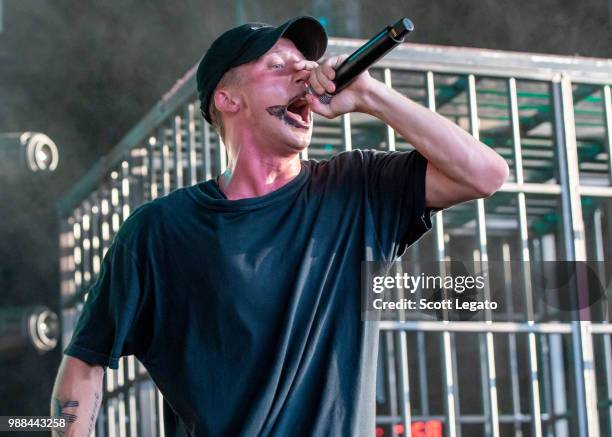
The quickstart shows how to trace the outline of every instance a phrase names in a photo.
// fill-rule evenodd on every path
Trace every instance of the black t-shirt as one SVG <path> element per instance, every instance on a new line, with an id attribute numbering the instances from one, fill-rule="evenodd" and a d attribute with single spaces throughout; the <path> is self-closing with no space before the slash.
<path id="1" fill-rule="evenodd" d="M 375 383 L 379 330 L 376 322 L 361 322 L 360 271 L 362 260 L 393 260 L 430 228 L 430 211 L 425 209 L 425 177 L 427 160 L 417 152 L 388 152 L 356 150 L 339 154 L 326 161 L 303 161 L 300 173 L 286 185 L 261 197 L 229 201 L 212 179 L 174 192 L 139 206 L 121 227 L 105 257 L 97 282 L 92 287 L 71 341 L 65 353 L 88 362 L 116 368 L 120 356 L 133 354 L 141 361 L 190 435 L 310 435 L 375 435 Z"/>

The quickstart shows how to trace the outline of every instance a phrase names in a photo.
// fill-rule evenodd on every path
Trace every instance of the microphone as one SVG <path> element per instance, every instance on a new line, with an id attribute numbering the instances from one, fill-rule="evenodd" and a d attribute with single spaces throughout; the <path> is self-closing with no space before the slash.
<path id="1" fill-rule="evenodd" d="M 325 104 L 329 104 L 333 96 L 341 91 L 353 81 L 357 76 L 376 62 L 399 44 L 404 41 L 404 37 L 414 29 L 413 23 L 407 18 L 403 18 L 391 26 L 388 26 L 351 54 L 336 70 L 336 74 L 333 82 L 335 85 L 335 90 L 333 94 L 326 93 L 318 95 L 308 86 L 308 92 L 316 96 L 321 103 Z"/>

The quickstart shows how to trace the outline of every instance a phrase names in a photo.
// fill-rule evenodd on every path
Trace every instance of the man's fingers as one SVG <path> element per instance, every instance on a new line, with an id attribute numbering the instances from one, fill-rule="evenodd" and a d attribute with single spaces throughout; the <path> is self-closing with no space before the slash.
<path id="1" fill-rule="evenodd" d="M 329 64 L 326 63 L 321 66 L 321 68 L 328 79 L 333 80 L 335 77 L 335 69 Z"/>
<path id="2" fill-rule="evenodd" d="M 316 70 L 311 72 L 309 80 L 309 84 L 313 91 L 319 95 L 324 93 L 325 91 L 324 87 L 320 84 L 319 80 L 316 74 Z"/>
<path id="3" fill-rule="evenodd" d="M 333 82 L 332 81 L 321 68 L 318 69 L 314 71 L 319 84 L 323 87 L 326 92 L 331 93 L 335 91 L 335 86 Z"/>
<path id="4" fill-rule="evenodd" d="M 296 64 L 296 68 L 299 70 L 305 70 L 309 71 L 313 70 L 319 66 L 318 62 L 306 60 L 302 60 Z"/>
<path id="5" fill-rule="evenodd" d="M 338 68 L 348 57 L 350 55 L 346 54 L 344 54 L 329 59 L 331 65 L 334 69 L 334 70 Z"/>
<path id="6" fill-rule="evenodd" d="M 335 90 L 335 84 L 332 82 L 336 74 L 335 69 L 345 61 L 348 55 L 341 55 L 339 56 L 331 57 L 319 64 L 312 61 L 302 61 L 304 65 L 308 62 L 315 64 L 314 69 L 310 70 L 311 74 L 309 79 L 309 83 L 314 92 L 318 94 L 329 93 L 333 93 Z M 301 68 L 306 68 L 305 66 Z"/>

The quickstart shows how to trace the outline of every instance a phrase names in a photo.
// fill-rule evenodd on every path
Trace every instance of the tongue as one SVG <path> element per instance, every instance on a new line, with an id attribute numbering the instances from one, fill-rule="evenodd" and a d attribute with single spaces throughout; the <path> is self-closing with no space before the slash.
<path id="1" fill-rule="evenodd" d="M 302 123 L 305 123 L 305 121 L 302 117 L 301 114 L 294 112 L 288 109 L 286 111 L 287 115 L 296 120 Z"/>

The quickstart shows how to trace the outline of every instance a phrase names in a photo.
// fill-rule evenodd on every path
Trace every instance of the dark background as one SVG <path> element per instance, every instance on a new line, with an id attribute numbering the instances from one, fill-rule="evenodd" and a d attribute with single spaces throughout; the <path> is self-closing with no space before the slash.
<path id="1" fill-rule="evenodd" d="M 56 203 L 102 155 L 106 154 L 118 141 L 185 72 L 197 62 L 214 37 L 239 21 L 260 21 L 279 24 L 293 15 L 309 14 L 325 18 L 330 36 L 367 38 L 404 15 L 414 20 L 416 31 L 408 38 L 411 42 L 612 58 L 611 0 L 516 0 L 504 2 L 491 0 L 366 1 L 346 0 L 299 2 L 293 0 L 245 2 L 197 1 L 159 1 L 107 0 L 103 2 L 56 0 L 4 0 L 2 11 L 2 31 L 0 35 L 0 132 L 39 131 L 48 134 L 60 148 L 60 163 L 56 172 L 45 176 L 16 171 L 16 163 L 7 160 L 0 149 L 0 306 L 44 304 L 58 312 L 57 218 L 54 209 Z M 48 415 L 48 402 L 61 354 L 60 347 L 42 356 L 28 349 L 14 356 L 0 355 L 0 415 Z"/>

